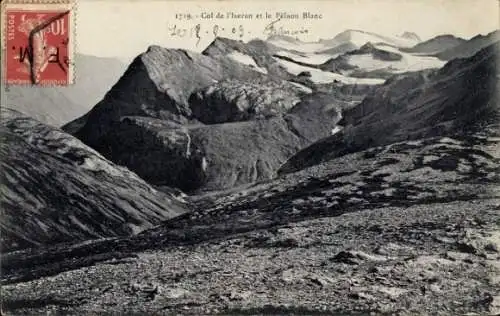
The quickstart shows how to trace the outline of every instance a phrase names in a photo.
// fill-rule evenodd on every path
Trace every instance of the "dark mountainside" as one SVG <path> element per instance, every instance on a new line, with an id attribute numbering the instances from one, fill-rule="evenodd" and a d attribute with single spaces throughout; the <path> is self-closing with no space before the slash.
<path id="1" fill-rule="evenodd" d="M 448 49 L 436 54 L 436 58 L 437 57 L 443 60 L 451 60 L 457 58 L 462 58 L 471 57 L 484 48 L 500 40 L 500 30 L 496 30 L 486 35 L 478 35 L 457 46 Z"/>
<path id="2" fill-rule="evenodd" d="M 115 163 L 126 166 L 152 184 L 170 186 L 186 191 L 222 189 L 273 177 L 278 167 L 299 150 L 319 139 L 328 136 L 340 118 L 339 114 L 347 102 L 331 97 L 328 101 L 320 91 L 308 96 L 301 89 L 288 81 L 292 76 L 285 72 L 267 52 L 267 48 L 254 40 L 251 45 L 224 39 L 217 39 L 201 54 L 178 50 L 151 47 L 135 60 L 119 81 L 96 107 L 84 117 L 63 127 Z M 235 52 L 254 57 L 258 69 L 236 62 L 230 56 Z M 307 111 L 299 111 L 305 104 L 310 104 Z"/>
<path id="3" fill-rule="evenodd" d="M 62 242 L 72 242 L 98 238 L 130 235 L 151 227 L 161 221 L 186 212 L 188 209 L 183 201 L 171 195 L 159 192 L 127 169 L 113 164 L 75 138 L 57 129 L 38 122 L 15 111 L 1 108 L 1 140 L 0 163 L 3 171 L 2 190 L 2 209 L 1 234 L 2 252 Z"/>
<path id="4" fill-rule="evenodd" d="M 458 59 L 450 61 L 439 71 L 424 71 L 406 75 L 396 76 L 387 81 L 384 85 L 370 94 L 357 106 L 351 110 L 345 112 L 341 125 L 345 126 L 343 131 L 320 141 L 299 152 L 282 167 L 279 172 L 291 172 L 346 153 L 405 140 L 411 140 L 436 136 L 469 133 L 484 129 L 487 125 L 498 121 L 499 117 L 498 53 L 499 43 L 486 48 L 468 59 Z"/>
<path id="5" fill-rule="evenodd" d="M 440 35 L 435 37 L 424 42 L 419 43 L 413 47 L 409 48 L 401 48 L 401 50 L 405 52 L 416 53 L 434 54 L 442 52 L 448 50 L 452 51 L 454 48 L 467 42 L 467 40 L 451 35 Z"/>
<path id="6" fill-rule="evenodd" d="M 82 115 L 91 109 L 98 101 L 102 99 L 111 86 L 117 81 L 126 69 L 126 65 L 117 59 L 97 57 L 80 54 L 76 54 L 74 63 L 78 65 L 78 69 L 75 73 L 75 84 L 65 87 L 52 87 L 52 88 L 12 85 L 1 91 L 1 105 L 12 108 L 43 123 L 58 127 Z M 96 75 L 96 70 L 100 70 L 105 69 L 107 71 L 99 71 Z"/>
<path id="7" fill-rule="evenodd" d="M 276 49 L 262 40 L 249 44 L 221 39 L 214 42 L 203 54 L 153 47 L 137 59 L 101 102 L 86 116 L 64 127 L 115 162 L 128 167 L 163 191 L 156 190 L 127 169 L 114 165 L 70 135 L 25 118 L 17 122 L 3 134 L 21 138 L 2 148 L 2 160 L 34 164 L 16 178 L 7 173 L 9 188 L 35 197 L 25 199 L 30 208 L 41 199 L 30 187 L 59 190 L 59 186 L 73 188 L 73 192 L 61 192 L 65 205 L 101 206 L 112 219 L 116 209 L 134 201 L 133 214 L 156 214 L 150 207 L 162 198 L 179 211 L 170 218 L 150 218 L 148 229 L 132 235 L 109 234 L 109 238 L 2 253 L 2 305 L 5 312 L 17 315 L 59 314 L 306 315 L 500 315 L 500 145 L 498 66 L 499 44 L 491 45 L 466 58 L 450 60 L 443 68 L 393 75 L 382 85 L 345 85 L 340 82 L 317 83 L 272 69 Z M 31 173 L 37 177 L 46 170 L 57 175 L 56 188 L 29 178 L 22 186 L 16 184 Z M 92 200 L 75 202 L 75 196 L 88 189 Z M 289 81 L 300 82 L 311 88 L 310 93 Z M 374 33 L 342 33 L 344 37 Z M 188 191 L 188 197 L 169 185 Z M 96 172 L 96 166 L 106 166 L 105 171 Z M 42 162 L 40 171 L 32 166 Z"/>

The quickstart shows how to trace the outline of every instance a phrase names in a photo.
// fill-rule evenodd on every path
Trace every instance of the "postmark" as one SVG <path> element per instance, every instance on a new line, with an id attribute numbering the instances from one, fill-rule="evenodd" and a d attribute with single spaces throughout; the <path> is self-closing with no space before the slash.
<path id="1" fill-rule="evenodd" d="M 10 0 L 2 4 L 2 18 L 4 22 L 2 26 L 2 53 L 3 82 L 8 85 L 25 84 L 38 85 L 68 85 L 74 82 L 74 65 L 73 61 L 75 24 L 75 5 L 73 1 L 42 0 L 22 1 Z"/>

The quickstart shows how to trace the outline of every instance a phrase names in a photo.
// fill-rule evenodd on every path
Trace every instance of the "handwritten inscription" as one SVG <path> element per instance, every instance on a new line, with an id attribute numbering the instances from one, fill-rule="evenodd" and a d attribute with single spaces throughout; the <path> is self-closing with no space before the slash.
<path id="1" fill-rule="evenodd" d="M 276 35 L 296 36 L 297 35 L 308 34 L 309 30 L 303 27 L 299 28 L 292 29 L 281 26 L 278 25 L 281 20 L 282 19 L 278 19 L 274 21 L 273 21 L 267 25 L 264 29 L 263 33 L 269 36 Z"/>
<path id="2" fill-rule="evenodd" d="M 223 27 L 217 24 L 210 27 L 204 26 L 202 28 L 202 24 L 198 23 L 192 27 L 187 28 L 181 27 L 176 24 L 169 26 L 168 29 L 170 35 L 176 37 L 194 37 L 199 39 L 203 36 L 209 35 L 214 37 L 227 35 L 232 34 L 233 36 L 242 37 L 246 34 L 251 34 L 250 31 L 245 32 L 245 28 L 241 24 L 228 28 Z"/>
<path id="3" fill-rule="evenodd" d="M 242 38 L 246 36 L 256 36 L 263 35 L 267 36 L 278 35 L 296 36 L 309 34 L 310 30 L 306 27 L 299 24 L 292 27 L 283 25 L 283 22 L 289 20 L 316 20 L 323 19 L 323 14 L 319 13 L 305 12 L 267 12 L 257 13 L 237 12 L 228 11 L 224 12 L 203 12 L 197 13 L 185 12 L 175 13 L 174 18 L 178 23 L 168 24 L 168 35 L 175 38 L 192 38 L 196 40 L 196 46 L 203 39 L 207 37 L 213 38 L 218 37 Z M 251 34 L 257 29 L 254 24 L 251 30 L 247 28 L 243 22 L 250 20 L 259 20 L 266 21 L 262 29 L 255 34 Z M 233 24 L 227 23 L 228 20 L 237 22 Z M 193 21 L 191 25 L 184 23 Z M 216 21 L 227 21 L 224 23 Z M 213 23 L 206 23 L 211 20 Z"/>

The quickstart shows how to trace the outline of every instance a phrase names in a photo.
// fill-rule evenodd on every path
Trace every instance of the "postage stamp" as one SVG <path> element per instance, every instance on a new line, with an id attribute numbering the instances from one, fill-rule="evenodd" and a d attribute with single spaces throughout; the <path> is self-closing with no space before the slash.
<path id="1" fill-rule="evenodd" d="M 74 66 L 73 62 L 75 21 L 74 1 L 60 0 L 36 0 L 26 1 L 6 0 L 2 5 L 2 18 L 3 22 L 2 29 L 2 55 L 3 81 L 8 85 L 22 84 L 45 85 L 68 85 L 74 82 Z"/>

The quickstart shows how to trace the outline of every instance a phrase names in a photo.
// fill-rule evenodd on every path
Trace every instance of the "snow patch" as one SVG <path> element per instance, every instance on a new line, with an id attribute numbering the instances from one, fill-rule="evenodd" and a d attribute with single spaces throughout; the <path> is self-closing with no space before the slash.
<path id="1" fill-rule="evenodd" d="M 312 93 L 312 89 L 308 87 L 307 87 L 304 85 L 294 82 L 289 81 L 289 83 L 297 87 L 303 92 L 307 94 L 308 94 Z"/>
<path id="2" fill-rule="evenodd" d="M 235 51 L 231 53 L 227 55 L 227 56 L 235 61 L 248 66 L 254 69 L 259 72 L 263 73 L 264 74 L 268 74 L 267 69 L 258 66 L 255 61 L 251 56 L 244 54 L 240 52 Z"/>
<path id="3" fill-rule="evenodd" d="M 207 171 L 208 167 L 208 163 L 206 157 L 203 157 L 202 160 L 202 169 L 205 173 Z"/>
<path id="4" fill-rule="evenodd" d="M 343 75 L 335 73 L 323 71 L 313 68 L 300 65 L 295 63 L 275 58 L 289 73 L 293 75 L 297 75 L 302 72 L 306 71 L 311 73 L 310 80 L 316 83 L 331 83 L 336 80 L 342 83 L 347 84 L 365 84 L 369 85 L 382 84 L 385 80 L 381 79 L 371 78 L 357 78 L 347 77 Z"/>
<path id="5" fill-rule="evenodd" d="M 337 125 L 333 130 L 332 128 L 331 135 L 333 135 L 341 131 L 342 129 L 343 128 Z"/>
<path id="6" fill-rule="evenodd" d="M 286 57 L 298 62 L 315 65 L 319 65 L 324 63 L 330 59 L 335 58 L 340 55 L 338 54 L 316 54 L 312 53 L 298 54 L 290 52 L 285 51 L 281 51 L 274 54 L 281 57 Z"/>
<path id="7" fill-rule="evenodd" d="M 444 137 L 440 139 L 439 142 L 443 143 L 459 145 L 463 144 L 461 142 L 451 138 L 447 137 Z"/>
<path id="8" fill-rule="evenodd" d="M 278 39 L 274 40 L 270 40 L 269 43 L 275 46 L 288 50 L 292 50 L 307 53 L 312 53 L 325 50 L 331 47 L 329 46 L 325 46 L 325 45 L 321 43 L 309 42 L 299 42 L 301 41 L 292 42 L 281 39 Z"/>
<path id="9" fill-rule="evenodd" d="M 348 63 L 361 69 L 367 71 L 372 71 L 384 69 L 390 70 L 395 73 L 401 73 L 411 71 L 417 71 L 426 69 L 439 68 L 443 67 L 446 62 L 435 57 L 423 56 L 419 56 L 402 52 L 395 48 L 385 45 L 374 45 L 377 49 L 401 55 L 403 59 L 396 61 L 387 61 L 376 59 L 370 54 L 354 55 L 348 56 Z"/>

